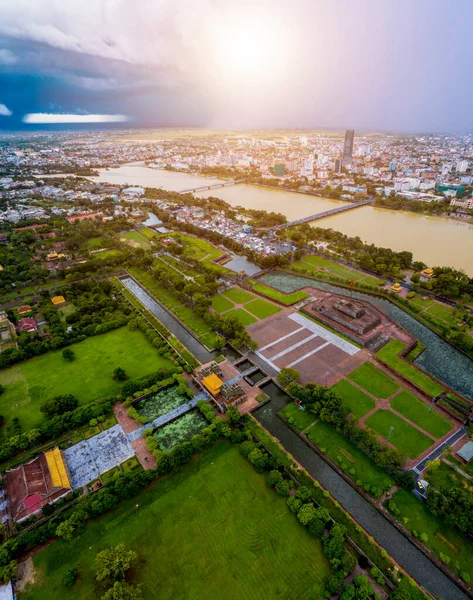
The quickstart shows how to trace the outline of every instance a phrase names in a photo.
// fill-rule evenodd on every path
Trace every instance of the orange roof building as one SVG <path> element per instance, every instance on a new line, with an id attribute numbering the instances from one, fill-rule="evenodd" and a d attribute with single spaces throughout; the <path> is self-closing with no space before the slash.
<path id="1" fill-rule="evenodd" d="M 64 297 L 65 296 L 56 296 L 52 298 L 51 301 L 54 305 L 57 305 L 65 303 L 66 301 Z"/>
<path id="2" fill-rule="evenodd" d="M 216 374 L 212 373 L 202 379 L 202 384 L 209 392 L 212 396 L 216 396 L 220 393 L 223 383 L 223 382 Z"/>

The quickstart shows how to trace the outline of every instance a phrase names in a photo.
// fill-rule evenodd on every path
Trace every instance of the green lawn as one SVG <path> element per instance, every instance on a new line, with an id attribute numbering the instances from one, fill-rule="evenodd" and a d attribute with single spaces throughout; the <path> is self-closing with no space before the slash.
<path id="1" fill-rule="evenodd" d="M 442 438 L 446 433 L 452 429 L 453 425 L 440 416 L 433 407 L 429 412 L 429 406 L 403 389 L 400 393 L 390 400 L 391 409 L 392 408 L 414 423 L 421 427 L 436 438 Z"/>
<path id="2" fill-rule="evenodd" d="M 310 440 L 314 442 L 322 451 L 339 464 L 339 465 L 350 477 L 376 496 L 392 487 L 394 481 L 388 473 L 378 466 L 363 452 L 356 447 L 353 443 L 327 423 L 320 421 L 310 429 L 306 434 Z"/>
<path id="3" fill-rule="evenodd" d="M 259 319 L 263 319 L 273 315 L 281 311 L 281 308 L 272 303 L 259 298 L 245 304 L 245 309 L 251 313 Z"/>
<path id="4" fill-rule="evenodd" d="M 293 427 L 299 431 L 301 431 L 309 426 L 315 422 L 316 416 L 312 413 L 306 410 L 301 410 L 298 405 L 294 403 L 290 403 L 283 409 L 278 413 L 283 416 L 290 422 Z"/>
<path id="5" fill-rule="evenodd" d="M 116 249 L 109 249 L 101 252 L 99 252 L 93 255 L 94 259 L 95 258 L 103 259 L 113 257 L 117 257 L 123 254 L 120 250 Z"/>
<path id="6" fill-rule="evenodd" d="M 140 247 L 146 250 L 151 249 L 151 245 L 147 237 L 146 237 L 141 233 L 135 230 L 132 230 L 121 234 L 120 240 L 128 243 L 134 247 Z"/>
<path id="7" fill-rule="evenodd" d="M 393 338 L 388 344 L 378 351 L 376 355 L 379 359 L 387 364 L 404 376 L 410 381 L 416 384 L 427 393 L 433 396 L 440 394 L 443 390 L 443 388 L 414 366 L 401 359 L 398 355 L 407 345 L 402 342 Z"/>
<path id="8" fill-rule="evenodd" d="M 359 367 L 347 376 L 350 379 L 375 397 L 383 399 L 387 398 L 399 389 L 399 386 L 391 379 L 372 364 L 373 363 L 366 362 Z"/>
<path id="9" fill-rule="evenodd" d="M 303 291 L 294 292 L 290 294 L 285 294 L 266 285 L 261 283 L 256 283 L 251 289 L 262 294 L 287 306 L 289 306 L 306 298 L 310 295 Z"/>
<path id="10" fill-rule="evenodd" d="M 428 537 L 428 541 L 424 544 L 438 556 L 442 553 L 451 559 L 451 568 L 458 560 L 461 571 L 468 572 L 473 581 L 473 543 L 464 538 L 451 526 L 447 524 L 440 518 L 432 514 L 424 503 L 408 490 L 399 489 L 392 498 L 401 514 L 395 518 L 402 522 L 404 518 L 408 519 L 406 526 L 411 532 L 415 530 L 418 534 L 425 533 Z"/>
<path id="11" fill-rule="evenodd" d="M 355 417 L 360 418 L 366 414 L 376 406 L 376 403 L 374 399 L 367 395 L 344 379 L 342 379 L 332 387 L 333 391 L 341 398 L 350 411 Z"/>
<path id="12" fill-rule="evenodd" d="M 24 431 L 37 425 L 45 418 L 38 408 L 43 401 L 53 396 L 71 393 L 83 404 L 118 391 L 123 383 L 112 380 L 114 368 L 121 366 L 132 380 L 157 370 L 163 366 L 172 366 L 171 362 L 160 357 L 141 331 L 131 331 L 124 327 L 105 334 L 92 337 L 71 346 L 77 358 L 71 363 L 63 359 L 61 350 L 41 355 L 0 371 L 0 383 L 5 386 L 5 391 L 0 397 L 0 413 L 5 417 L 7 424 L 12 417 L 18 417 Z"/>
<path id="13" fill-rule="evenodd" d="M 256 298 L 249 292 L 240 288 L 236 287 L 232 287 L 222 293 L 226 297 L 236 304 L 244 304 Z"/>
<path id="14" fill-rule="evenodd" d="M 103 248 L 104 240 L 104 238 L 100 237 L 95 237 L 87 240 L 86 245 L 87 249 L 90 250 L 95 250 Z"/>
<path id="15" fill-rule="evenodd" d="M 160 302 L 183 321 L 201 340 L 207 347 L 213 348 L 216 335 L 208 323 L 207 323 L 192 310 L 188 307 L 183 305 L 180 299 L 170 291 L 158 285 L 152 274 L 139 268 L 129 268 L 129 272 Z"/>
<path id="16" fill-rule="evenodd" d="M 389 410 L 383 409 L 379 409 L 365 421 L 366 424 L 387 440 L 389 436 L 391 425 L 393 428 L 389 441 L 400 450 L 408 457 L 414 459 L 427 449 L 433 444 L 432 440 Z"/>
<path id="17" fill-rule="evenodd" d="M 295 266 L 311 269 L 311 267 L 320 268 L 324 269 L 329 272 L 349 280 L 357 281 L 366 277 L 364 273 L 359 272 L 324 258 L 314 255 L 305 256 L 301 261 L 294 263 Z"/>
<path id="18" fill-rule="evenodd" d="M 96 554 L 101 550 L 123 542 L 138 553 L 140 565 L 134 575 L 134 582 L 143 584 L 143 598 L 165 600 L 220 600 L 223 595 L 229 600 L 247 600 L 300 598 L 316 600 L 323 597 L 323 580 L 331 574 L 331 567 L 323 555 L 320 540 L 311 537 L 288 509 L 284 500 L 267 487 L 264 480 L 240 454 L 237 447 L 221 442 L 172 475 L 159 480 L 134 497 L 89 525 L 81 536 L 69 542 L 60 539 L 33 556 L 34 583 L 18 596 L 20 600 L 82 600 L 101 597 L 103 590 L 96 585 L 94 575 Z M 61 582 L 65 572 L 77 564 L 81 573 L 73 589 L 66 589 Z"/>
<path id="19" fill-rule="evenodd" d="M 225 316 L 236 316 L 237 318 L 245 327 L 254 323 L 258 320 L 252 315 L 241 308 L 237 308 L 225 313 Z"/>
<path id="20" fill-rule="evenodd" d="M 235 305 L 225 297 L 221 295 L 216 295 L 212 297 L 212 308 L 218 313 L 222 313 L 231 309 Z"/>

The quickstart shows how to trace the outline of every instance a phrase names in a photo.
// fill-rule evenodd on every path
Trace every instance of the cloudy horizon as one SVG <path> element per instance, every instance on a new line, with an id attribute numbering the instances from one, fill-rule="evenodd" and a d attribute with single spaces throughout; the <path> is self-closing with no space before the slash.
<path id="1" fill-rule="evenodd" d="M 443 0 L 401 0 L 389 4 L 371 0 L 295 0 L 289 5 L 281 0 L 243 0 L 237 4 L 226 0 L 143 0 L 133 4 L 124 0 L 71 0 L 61 4 L 43 0 L 3 0 L 0 27 L 0 129 L 14 129 L 34 124 L 26 115 L 48 114 L 48 123 L 54 122 L 84 123 L 93 117 L 121 115 L 128 126 L 184 126 L 243 129 L 264 128 L 353 128 L 365 130 L 404 132 L 468 132 L 473 130 L 470 102 L 473 84 L 470 66 L 473 44 L 469 31 L 473 7 L 467 0 L 448 4 Z"/>

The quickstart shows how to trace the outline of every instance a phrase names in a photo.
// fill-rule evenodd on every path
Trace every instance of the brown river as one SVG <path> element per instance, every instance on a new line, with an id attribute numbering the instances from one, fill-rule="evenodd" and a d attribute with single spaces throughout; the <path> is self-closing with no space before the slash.
<path id="1" fill-rule="evenodd" d="M 473 277 L 473 225 L 446 218 L 432 217 L 406 212 L 364 206 L 359 208 L 318 220 L 312 224 L 322 227 L 331 228 L 351 236 L 358 236 L 365 242 L 399 251 L 408 250 L 412 252 L 415 259 L 423 261 L 431 266 L 446 265 L 461 269 Z M 234 206 L 280 212 L 292 220 L 318 213 L 346 204 L 335 200 L 291 192 L 245 184 L 196 193 L 203 197 L 211 195 L 222 199 Z M 99 177 L 89 178 L 95 181 L 156 187 L 177 191 L 217 183 L 221 180 L 177 172 L 149 169 L 141 163 L 124 165 L 117 169 L 101 170 Z"/>

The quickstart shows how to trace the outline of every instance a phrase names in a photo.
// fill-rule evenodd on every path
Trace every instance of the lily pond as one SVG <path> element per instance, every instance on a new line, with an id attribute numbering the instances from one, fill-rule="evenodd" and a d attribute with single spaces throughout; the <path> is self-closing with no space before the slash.
<path id="1" fill-rule="evenodd" d="M 173 386 L 162 391 L 137 403 L 135 407 L 140 416 L 146 417 L 148 423 L 149 422 L 173 410 L 184 403 L 188 402 L 188 399 L 179 393 L 177 386 Z"/>
<path id="2" fill-rule="evenodd" d="M 156 439 L 160 450 L 169 450 L 176 445 L 190 440 L 193 436 L 197 434 L 204 428 L 208 426 L 208 422 L 201 414 L 198 409 L 189 412 L 155 431 L 153 435 Z"/>

